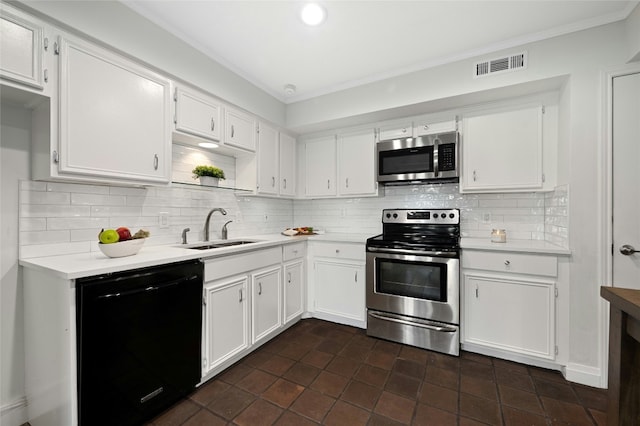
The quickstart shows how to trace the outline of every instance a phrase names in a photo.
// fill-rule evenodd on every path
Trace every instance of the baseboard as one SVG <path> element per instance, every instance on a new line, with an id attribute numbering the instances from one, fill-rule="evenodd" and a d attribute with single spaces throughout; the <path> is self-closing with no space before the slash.
<path id="1" fill-rule="evenodd" d="M 603 388 L 607 388 L 607 383 L 603 383 L 604 379 L 600 368 L 573 363 L 568 363 L 566 367 L 565 376 L 567 380 L 593 387 Z"/>
<path id="2" fill-rule="evenodd" d="M 28 421 L 27 416 L 27 402 L 26 397 L 22 397 L 10 403 L 3 405 L 0 409 L 0 425 L 5 426 L 19 426 L 24 424 Z"/>

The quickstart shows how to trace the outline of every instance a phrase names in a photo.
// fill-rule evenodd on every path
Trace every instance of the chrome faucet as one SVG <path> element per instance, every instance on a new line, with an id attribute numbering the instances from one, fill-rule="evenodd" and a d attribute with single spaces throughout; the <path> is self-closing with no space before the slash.
<path id="1" fill-rule="evenodd" d="M 187 244 L 187 232 L 191 231 L 190 230 L 190 228 L 184 228 L 182 232 L 182 244 Z"/>
<path id="2" fill-rule="evenodd" d="M 210 219 L 212 214 L 217 211 L 222 213 L 222 215 L 227 215 L 227 211 L 222 208 L 213 208 L 208 214 L 205 221 L 204 232 L 204 241 L 209 241 L 209 227 Z"/>
<path id="3" fill-rule="evenodd" d="M 228 232 L 227 225 L 233 221 L 231 220 L 229 221 L 228 221 L 223 225 L 221 233 L 222 235 L 222 239 L 224 240 L 228 239 Z"/>

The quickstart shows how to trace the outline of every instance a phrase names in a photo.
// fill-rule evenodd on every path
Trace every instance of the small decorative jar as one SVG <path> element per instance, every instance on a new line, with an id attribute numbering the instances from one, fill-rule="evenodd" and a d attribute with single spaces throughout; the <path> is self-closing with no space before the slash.
<path id="1" fill-rule="evenodd" d="M 505 243 L 506 241 L 506 230 L 504 229 L 493 229 L 491 233 L 491 241 L 494 242 L 501 243 Z"/>

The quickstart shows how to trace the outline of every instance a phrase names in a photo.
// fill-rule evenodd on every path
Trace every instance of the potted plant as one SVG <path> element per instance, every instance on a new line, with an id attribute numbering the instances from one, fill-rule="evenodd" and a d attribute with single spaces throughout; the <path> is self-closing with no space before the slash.
<path id="1" fill-rule="evenodd" d="M 213 186 L 218 186 L 219 179 L 225 179 L 224 171 L 218 167 L 207 165 L 197 165 L 192 171 L 194 179 L 199 179 L 202 185 Z"/>

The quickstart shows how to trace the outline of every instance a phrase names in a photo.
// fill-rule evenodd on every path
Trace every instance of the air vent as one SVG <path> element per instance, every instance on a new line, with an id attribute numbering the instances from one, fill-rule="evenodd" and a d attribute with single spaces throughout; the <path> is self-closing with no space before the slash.
<path id="1" fill-rule="evenodd" d="M 517 54 L 476 63 L 474 71 L 474 77 L 481 77 L 497 73 L 500 73 L 518 70 L 526 68 L 527 64 L 527 52 L 523 52 Z"/>

